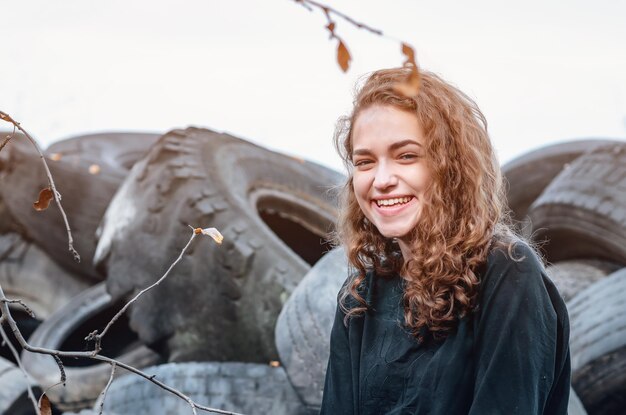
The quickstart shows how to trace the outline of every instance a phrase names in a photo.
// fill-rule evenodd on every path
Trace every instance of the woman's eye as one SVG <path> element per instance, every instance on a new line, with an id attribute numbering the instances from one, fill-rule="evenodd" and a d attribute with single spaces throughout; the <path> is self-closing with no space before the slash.
<path id="1" fill-rule="evenodd" d="M 356 167 L 360 167 L 365 166 L 370 163 L 371 163 L 371 160 L 363 159 L 361 160 L 359 160 L 353 161 L 353 165 Z"/>
<path id="2" fill-rule="evenodd" d="M 419 157 L 417 154 L 411 153 L 406 153 L 399 156 L 399 158 L 403 160 L 411 160 L 415 159 Z"/>

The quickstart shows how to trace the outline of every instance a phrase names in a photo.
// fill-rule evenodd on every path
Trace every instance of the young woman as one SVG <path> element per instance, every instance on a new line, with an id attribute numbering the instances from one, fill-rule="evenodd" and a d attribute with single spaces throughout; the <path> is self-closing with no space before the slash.
<path id="1" fill-rule="evenodd" d="M 442 415 L 467 414 L 566 414 L 570 386 L 569 329 L 566 307 L 534 251 L 511 231 L 506 221 L 505 197 L 499 166 L 487 133 L 485 117 L 470 98 L 434 74 L 421 71 L 421 87 L 416 97 L 408 97 L 399 92 L 411 71 L 406 68 L 380 70 L 371 75 L 357 93 L 352 114 L 340 122 L 335 142 L 349 170 L 338 234 L 356 271 L 341 288 L 333 329 L 321 414 L 419 414 Z"/>

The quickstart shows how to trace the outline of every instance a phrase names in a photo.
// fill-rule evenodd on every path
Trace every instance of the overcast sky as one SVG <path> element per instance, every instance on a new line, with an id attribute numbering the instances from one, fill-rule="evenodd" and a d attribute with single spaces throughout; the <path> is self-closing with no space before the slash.
<path id="1" fill-rule="evenodd" d="M 380 29 L 394 39 L 386 39 L 359 30 L 338 18 L 336 27 L 354 57 L 348 74 L 342 73 L 335 62 L 335 43 L 329 42 L 323 15 L 318 11 L 310 12 L 292 0 L 194 0 L 162 1 L 0 0 L 1 21 L 0 109 L 12 115 L 45 146 L 54 141 L 79 134 L 106 131 L 160 131 L 193 125 L 231 133 L 269 148 L 340 168 L 331 143 L 336 118 L 350 109 L 353 86 L 361 74 L 380 68 L 400 65 L 402 61 L 398 39 L 415 45 L 419 64 L 442 75 L 474 98 L 487 116 L 490 132 L 502 162 L 551 142 L 587 137 L 608 137 L 626 140 L 626 2 L 615 0 L 579 1 L 497 1 L 335 0 L 327 3 L 357 20 Z"/>

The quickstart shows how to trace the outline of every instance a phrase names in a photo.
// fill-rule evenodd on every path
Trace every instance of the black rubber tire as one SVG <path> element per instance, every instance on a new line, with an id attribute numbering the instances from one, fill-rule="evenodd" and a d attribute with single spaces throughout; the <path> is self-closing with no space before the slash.
<path id="1" fill-rule="evenodd" d="M 121 304 L 114 304 L 103 283 L 99 283 L 81 293 L 43 322 L 32 335 L 29 343 L 34 346 L 60 350 L 75 351 L 87 350 L 83 338 L 95 329 L 101 330 L 113 314 L 121 308 Z M 78 410 L 91 406 L 108 381 L 110 374 L 110 365 L 87 359 L 80 360 L 64 360 L 67 378 L 66 387 L 58 386 L 48 391 L 48 397 L 61 410 Z M 134 335 L 128 328 L 126 319 L 120 318 L 112 327 L 110 331 L 103 339 L 103 355 L 112 357 L 138 368 L 149 366 L 161 361 L 159 355 L 139 343 Z M 47 387 L 57 382 L 60 378 L 58 366 L 51 356 L 23 351 L 22 361 L 25 368 L 41 386 Z"/>
<path id="2" fill-rule="evenodd" d="M 10 304 L 11 313 L 25 339 L 29 338 L 42 321 L 68 302 L 73 297 L 88 287 L 88 283 L 65 270 L 58 265 L 36 246 L 23 240 L 18 233 L 0 234 L 0 283 L 6 296 L 11 299 L 21 299 L 35 314 L 35 319 L 21 306 L 17 304 Z M 8 348 L 0 348 L 0 356 L 15 362 L 14 357 Z M 11 337 L 13 344 L 19 349 L 17 340 Z"/>
<path id="3" fill-rule="evenodd" d="M 10 150 L 3 164 L 3 185 L 0 189 L 0 197 L 13 217 L 21 224 L 23 237 L 33 241 L 62 266 L 73 272 L 100 281 L 105 277 L 97 273 L 93 266 L 92 260 L 96 245 L 95 232 L 109 202 L 125 176 L 133 160 L 141 156 L 159 136 L 151 134 L 136 134 L 113 133 L 78 137 L 53 144 L 45 155 L 56 185 L 63 198 L 62 202 L 74 237 L 74 246 L 81 256 L 81 263 L 76 262 L 69 251 L 65 225 L 54 201 L 47 210 L 39 212 L 34 210 L 32 205 L 37 199 L 40 190 L 48 186 L 45 170 L 39 156 L 32 146 L 13 146 L 2 151 Z M 92 165 L 97 165 L 99 170 L 96 175 L 89 172 Z M 54 152 L 61 158 L 56 161 L 50 159 Z"/>
<path id="4" fill-rule="evenodd" d="M 166 364 L 145 369 L 146 373 L 153 375 L 162 382 L 182 392 L 200 404 L 219 409 L 248 414 L 296 415 L 312 414 L 306 410 L 291 386 L 282 368 L 259 364 L 228 362 L 192 362 Z M 130 374 L 115 379 L 108 392 L 104 404 L 104 415 L 146 415 L 150 414 L 175 415 L 192 412 L 187 402 L 140 377 Z M 100 406 L 97 401 L 94 408 Z"/>
<path id="5" fill-rule="evenodd" d="M 529 207 L 533 203 L 556 176 L 570 163 L 584 153 L 600 145 L 616 143 L 612 140 L 602 139 L 582 139 L 569 141 L 546 146 L 522 155 L 507 163 L 501 168 L 507 183 L 507 200 L 514 219 L 520 221 L 524 220 Z"/>
<path id="6" fill-rule="evenodd" d="M 43 320 L 68 302 L 75 296 L 89 287 L 90 282 L 80 278 L 57 265 L 52 259 L 34 244 L 24 241 L 20 235 L 15 233 L 0 235 L 0 283 L 6 296 L 10 298 L 23 300 L 35 314 L 38 319 Z"/>
<path id="7" fill-rule="evenodd" d="M 136 162 L 144 156 L 149 148 L 155 143 L 162 134 L 158 133 L 107 132 L 95 134 L 82 135 L 62 140 L 51 144 L 46 150 L 46 154 L 50 155 L 55 153 L 59 155 L 64 162 L 77 166 L 89 166 L 96 163 L 106 175 L 116 176 L 123 180 Z"/>
<path id="8" fill-rule="evenodd" d="M 306 275 L 285 304 L 276 323 L 275 340 L 281 362 L 295 390 L 308 407 L 319 410 L 321 405 L 325 374 L 329 355 L 330 336 L 337 303 L 337 294 L 348 275 L 347 259 L 343 249 L 334 249 L 317 262 Z"/>
<path id="9" fill-rule="evenodd" d="M 34 413 L 34 409 L 32 403 L 28 397 L 27 387 L 28 383 L 22 371 L 16 365 L 9 361 L 0 357 L 0 414 L 15 415 L 30 415 Z M 31 381 L 31 386 L 37 398 L 40 391 Z"/>
<path id="10" fill-rule="evenodd" d="M 4 138 L 11 134 L 12 138 L 10 140 L 0 152 L 0 234 L 19 232 L 24 233 L 23 227 L 15 219 L 11 213 L 9 208 L 3 199 L 2 194 L 4 193 L 1 189 L 6 187 L 8 191 L 16 193 L 23 192 L 29 192 L 30 189 L 16 188 L 8 189 L 8 184 L 5 178 L 11 171 L 13 167 L 11 154 L 22 152 L 34 152 L 35 150 L 24 135 L 18 132 L 12 134 L 8 131 L 0 131 L 0 140 L 4 140 Z"/>
<path id="11" fill-rule="evenodd" d="M 599 280 L 616 271 L 621 267 L 620 265 L 604 261 L 588 259 L 578 259 L 558 262 L 554 264 L 549 265 L 546 269 L 547 274 L 555 284 L 564 300 L 567 302 L 579 292 Z"/>
<path id="12" fill-rule="evenodd" d="M 626 267 L 599 281 L 579 293 L 568 303 L 571 325 L 570 345 L 572 368 L 572 383 L 586 409 L 592 414 L 611 414 L 620 413 L 626 406 L 626 302 L 623 294 L 626 290 Z"/>
<path id="13" fill-rule="evenodd" d="M 178 255 L 192 233 L 188 226 L 218 228 L 225 237 L 220 247 L 207 237 L 194 242 L 182 261 L 160 287 L 147 293 L 130 311 L 131 325 L 138 333 L 142 341 L 155 347 L 171 361 L 221 361 L 264 362 L 278 358 L 274 342 L 274 326 L 283 304 L 309 269 L 325 253 L 324 239 L 335 220 L 336 200 L 329 190 L 344 180 L 340 174 L 318 165 L 273 152 L 232 136 L 202 129 L 188 128 L 167 133 L 134 168 L 112 201 L 105 215 L 96 255 L 96 263 L 107 268 L 107 286 L 112 296 L 129 295 L 158 279 Z"/>
<path id="14" fill-rule="evenodd" d="M 549 262 L 578 258 L 600 258 L 626 265 L 626 142 L 598 147 L 577 159 L 565 170 L 557 176 L 530 208 L 529 213 L 536 240 L 547 242 L 542 248 Z"/>

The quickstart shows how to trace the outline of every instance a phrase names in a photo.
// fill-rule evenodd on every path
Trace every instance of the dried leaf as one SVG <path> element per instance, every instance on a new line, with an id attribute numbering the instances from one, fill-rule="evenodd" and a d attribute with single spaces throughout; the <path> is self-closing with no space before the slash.
<path id="1" fill-rule="evenodd" d="M 41 415 L 52 415 L 51 405 L 47 395 L 43 394 L 40 399 L 39 402 L 39 410 Z"/>
<path id="2" fill-rule="evenodd" d="M 350 61 L 351 60 L 351 56 L 348 50 L 344 44 L 340 39 L 339 42 L 337 50 L 337 61 L 344 73 L 348 70 Z"/>
<path id="3" fill-rule="evenodd" d="M 402 53 L 406 56 L 407 60 L 406 64 L 407 63 L 411 63 L 416 66 L 415 63 L 415 56 L 414 49 L 406 43 L 402 43 Z"/>
<path id="4" fill-rule="evenodd" d="M 90 174 L 95 175 L 99 174 L 99 173 L 101 170 L 100 166 L 97 164 L 92 164 L 91 166 L 90 164 L 89 170 L 88 170 Z"/>
<path id="5" fill-rule="evenodd" d="M 329 31 L 332 34 L 334 34 L 335 24 L 335 22 L 331 22 L 326 26 L 325 26 Z"/>
<path id="6" fill-rule="evenodd" d="M 221 244 L 223 240 L 223 235 L 215 228 L 206 228 L 201 230 L 202 234 L 209 236 L 218 244 Z"/>
<path id="7" fill-rule="evenodd" d="M 394 86 L 394 90 L 399 93 L 407 97 L 411 98 L 417 96 L 420 86 L 420 76 L 418 70 L 414 66 L 413 70 L 407 79 L 403 82 L 398 83 Z"/>
<path id="8" fill-rule="evenodd" d="M 37 201 L 33 203 L 34 209 L 38 211 L 42 211 L 48 208 L 50 203 L 54 198 L 54 194 L 52 190 L 48 187 L 41 190 Z"/>

